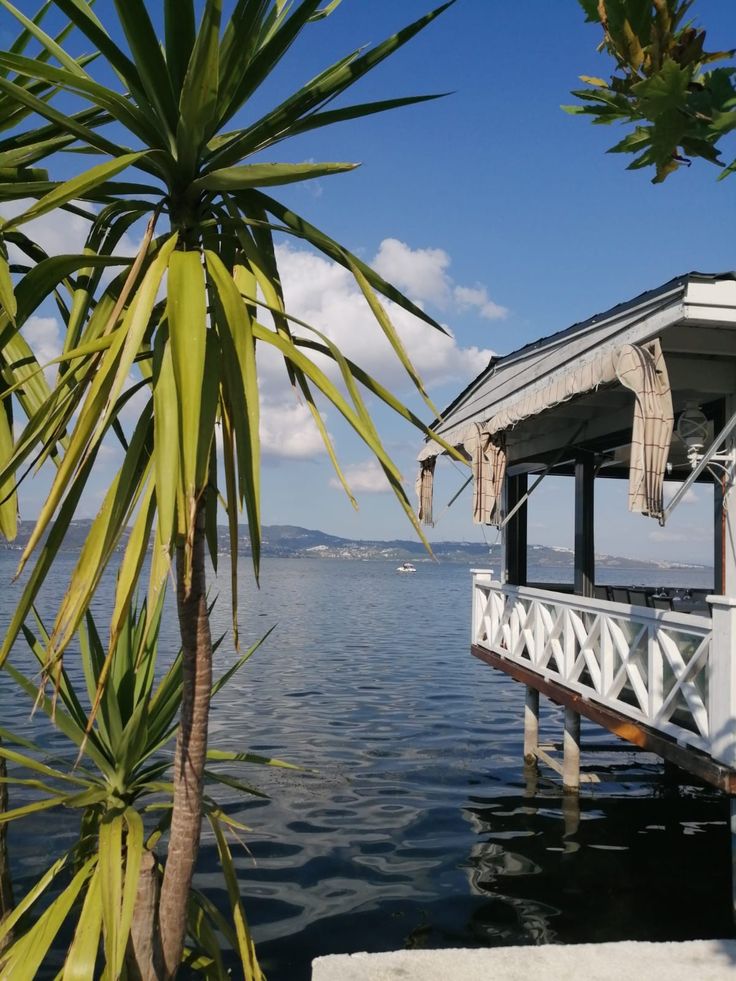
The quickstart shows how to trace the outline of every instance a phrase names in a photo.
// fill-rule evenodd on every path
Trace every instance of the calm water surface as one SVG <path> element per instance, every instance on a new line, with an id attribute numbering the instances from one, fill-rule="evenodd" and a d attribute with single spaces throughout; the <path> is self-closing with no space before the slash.
<path id="1" fill-rule="evenodd" d="M 301 773 L 255 767 L 247 777 L 271 796 L 268 801 L 225 798 L 229 811 L 253 829 L 245 850 L 235 850 L 242 889 L 268 981 L 307 981 L 311 958 L 327 953 L 414 947 L 481 946 L 632 939 L 666 940 L 731 936 L 727 806 L 723 798 L 705 788 L 667 778 L 654 756 L 612 750 L 612 737 L 584 724 L 585 758 L 603 782 L 585 787 L 579 801 L 565 797 L 543 771 L 534 782 L 521 765 L 523 688 L 469 656 L 470 574 L 464 566 L 418 564 L 416 576 L 395 575 L 395 563 L 266 559 L 261 592 L 252 589 L 247 562 L 242 561 L 242 624 L 249 643 L 277 623 L 270 640 L 218 698 L 213 712 L 211 745 L 281 757 L 303 766 Z M 16 876 L 23 880 L 49 863 L 51 830 L 59 843 L 74 832 L 59 815 L 32 820 L 11 838 Z M 197 883 L 225 908 L 213 840 L 205 833 Z M 5 685 L 1 689 L 3 724 L 11 728 L 37 727 L 53 742 L 42 722 L 28 722 L 28 707 Z M 562 726 L 561 710 L 546 704 L 542 738 L 558 742 Z M 216 633 L 230 627 L 225 570 L 214 616 Z M 50 605 L 62 589 L 73 560 L 64 556 L 44 602 Z M 177 649 L 176 621 L 168 616 L 161 645 L 167 657 Z M 646 571 L 651 584 L 702 585 L 691 573 L 679 583 L 671 571 L 656 580 Z M 11 556 L 0 556 L 0 575 L 5 583 L 12 567 Z M 222 670 L 232 657 L 226 642 L 217 654 Z M 3 622 L 12 608 L 13 594 L 8 590 Z M 627 570 L 628 582 L 646 581 Z M 98 600 L 102 616 L 110 596 Z"/>

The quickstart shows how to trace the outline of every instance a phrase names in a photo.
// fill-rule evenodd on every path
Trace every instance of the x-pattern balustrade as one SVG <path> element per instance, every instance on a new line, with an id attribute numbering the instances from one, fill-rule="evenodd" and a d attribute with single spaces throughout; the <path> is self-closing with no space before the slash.
<path id="1" fill-rule="evenodd" d="M 711 753 L 714 731 L 709 711 L 712 639 L 712 621 L 707 617 L 656 610 L 525 587 L 502 585 L 481 574 L 474 577 L 473 643 L 622 714 L 674 738 L 679 742 Z"/>

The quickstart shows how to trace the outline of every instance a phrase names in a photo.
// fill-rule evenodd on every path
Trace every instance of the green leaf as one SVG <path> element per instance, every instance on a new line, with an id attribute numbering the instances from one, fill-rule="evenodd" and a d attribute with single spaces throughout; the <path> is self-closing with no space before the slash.
<path id="1" fill-rule="evenodd" d="M 118 572 L 115 596 L 110 625 L 110 647 L 115 644 L 130 610 L 130 606 L 147 551 L 155 513 L 154 482 L 150 481 L 138 504 L 138 512 L 132 528 Z"/>
<path id="2" fill-rule="evenodd" d="M 213 154 L 211 162 L 212 168 L 230 164 L 248 154 L 290 134 L 291 125 L 298 125 L 302 116 L 340 94 L 414 37 L 453 4 L 455 0 L 450 0 L 366 52 L 362 57 L 344 59 L 323 72 L 275 109 Z M 248 71 L 244 85 L 239 89 L 222 121 L 223 122 L 236 111 L 281 58 L 305 23 L 313 15 L 318 4 L 304 2 L 268 44 L 264 46 Z"/>
<path id="3" fill-rule="evenodd" d="M 63 48 L 57 43 L 33 21 L 28 18 L 7 0 L 0 0 L 0 4 L 20 22 L 32 36 L 39 40 L 42 44 L 71 74 L 84 76 L 86 74 L 75 59 L 68 55 Z"/>
<path id="4" fill-rule="evenodd" d="M 126 315 L 120 332 L 121 340 L 120 353 L 114 377 L 108 391 L 104 410 L 99 418 L 92 437 L 93 446 L 101 436 L 107 425 L 121 391 L 136 357 L 140 352 L 143 339 L 149 323 L 163 276 L 178 241 L 176 232 L 168 238 L 149 267 L 140 286 L 137 290 Z"/>
<path id="5" fill-rule="evenodd" d="M 69 855 L 65 855 L 54 863 L 36 882 L 25 896 L 14 907 L 0 923 L 0 945 L 8 937 L 22 918 L 53 881 L 66 864 Z"/>
<path id="6" fill-rule="evenodd" d="M 15 228 L 24 223 L 56 209 L 70 201 L 81 197 L 105 181 L 143 158 L 147 151 L 120 155 L 114 160 L 97 165 L 67 181 L 59 185 L 52 191 L 44 196 L 28 209 L 19 215 L 2 223 L 0 229 L 4 232 Z"/>
<path id="7" fill-rule="evenodd" d="M 227 103 L 220 106 L 218 125 L 222 126 L 231 118 L 259 86 L 273 71 L 317 8 L 321 0 L 302 0 L 295 12 L 287 20 L 278 22 L 269 37 L 263 39 L 257 47 L 257 54 L 247 61 L 246 70 L 242 74 L 238 85 Z M 242 158 L 243 154 L 236 150 L 231 154 L 234 159 L 225 161 L 229 163 Z"/>
<path id="8" fill-rule="evenodd" d="M 267 186 L 283 185 L 350 171 L 357 168 L 359 164 L 347 163 L 315 163 L 293 164 L 265 163 L 232 167 L 212 171 L 193 182 L 192 189 L 198 191 L 232 191 Z"/>
<path id="9" fill-rule="evenodd" d="M 223 0 L 207 0 L 203 16 L 182 86 L 179 104 L 179 120 L 176 136 L 177 157 L 184 174 L 193 176 L 200 150 L 217 124 L 217 102 L 219 82 L 219 34 Z"/>
<path id="10" fill-rule="evenodd" d="M 94 81 L 85 74 L 78 75 L 52 65 L 41 64 L 35 59 L 0 53 L 0 66 L 14 71 L 28 78 L 40 77 L 49 83 L 86 97 L 100 109 L 105 110 L 137 136 L 153 147 L 168 147 L 168 141 L 162 137 L 161 127 L 129 99 Z M 48 141 L 52 146 L 54 141 Z"/>
<path id="11" fill-rule="evenodd" d="M 121 912 L 123 900 L 123 866 L 122 843 L 123 818 L 121 813 L 106 815 L 99 827 L 99 862 L 102 917 L 104 928 L 104 945 L 106 965 L 111 977 L 119 977 L 122 964 L 118 964 L 118 952 L 128 938 L 122 935 Z"/>
<path id="12" fill-rule="evenodd" d="M 289 130 L 290 137 L 342 122 L 354 120 L 404 107 L 412 106 L 446 97 L 449 93 L 437 93 L 427 95 L 406 97 L 353 105 L 329 111 L 314 112 L 292 125 Z"/>
<path id="13" fill-rule="evenodd" d="M 150 103 L 154 107 L 162 128 L 170 132 L 173 139 L 178 117 L 177 103 L 165 60 L 162 53 L 157 36 L 143 0 L 114 0 L 116 10 L 130 47 L 142 86 Z"/>
<path id="14" fill-rule="evenodd" d="M 237 439 L 241 486 L 247 509 L 255 574 L 258 579 L 260 551 L 260 469 L 259 400 L 255 346 L 251 317 L 244 303 L 235 280 L 215 254 L 207 250 L 205 257 L 208 271 L 214 284 L 222 311 L 222 316 L 218 323 L 224 356 L 223 368 L 231 402 L 231 420 Z M 239 276 L 241 267 L 236 267 L 235 277 Z"/>
<path id="15" fill-rule="evenodd" d="M 126 838 L 125 875 L 115 965 L 116 972 L 121 974 L 124 964 L 127 945 L 133 918 L 144 844 L 144 829 L 141 817 L 134 808 L 130 807 L 123 813 L 126 826 Z"/>
<path id="16" fill-rule="evenodd" d="M 171 349 L 165 330 L 159 329 L 155 335 L 154 353 L 153 399 L 154 405 L 154 470 L 158 516 L 156 550 L 165 552 L 168 560 L 170 546 L 174 535 L 177 492 L 179 481 L 179 434 L 178 407 Z"/>
<path id="17" fill-rule="evenodd" d="M 208 811 L 208 818 L 215 836 L 220 862 L 231 907 L 237 942 L 237 948 L 240 958 L 244 981 L 265 981 L 257 960 L 255 948 L 240 899 L 237 878 L 230 850 L 218 819 L 212 811 Z"/>
<path id="18" fill-rule="evenodd" d="M 102 925 L 102 909 L 100 885 L 100 874 L 98 865 L 91 878 L 74 934 L 74 938 L 66 956 L 63 969 L 62 981 L 87 981 L 95 976 Z"/>
<path id="19" fill-rule="evenodd" d="M 55 4 L 68 18 L 92 43 L 96 49 L 104 56 L 121 79 L 129 88 L 140 108 L 147 108 L 145 91 L 135 65 L 113 41 L 104 29 L 100 21 L 94 14 L 88 0 L 54 0 Z"/>
<path id="20" fill-rule="evenodd" d="M 207 756 L 208 761 L 213 762 L 241 762 L 251 764 L 264 765 L 297 770 L 301 768 L 285 761 L 275 758 L 271 758 L 249 753 L 241 753 L 212 749 L 208 749 Z"/>
<path id="21" fill-rule="evenodd" d="M 654 120 L 664 113 L 681 111 L 685 104 L 690 83 L 692 79 L 692 70 L 682 68 L 675 62 L 671 60 L 666 60 L 659 72 L 632 86 L 632 92 L 640 101 L 647 118 Z"/>
<path id="22" fill-rule="evenodd" d="M 231 679 L 242 667 L 266 640 L 275 628 L 275 624 L 241 656 L 212 686 L 211 693 L 213 699 L 217 694 Z"/>
<path id="23" fill-rule="evenodd" d="M 191 509 L 199 491 L 196 481 L 197 453 L 206 346 L 206 301 L 204 271 L 200 252 L 175 251 L 171 256 L 169 263 L 168 294 L 168 318 L 173 367 L 179 410 L 179 428 L 181 471 L 187 508 Z"/>
<path id="24" fill-rule="evenodd" d="M 89 530 L 56 617 L 49 645 L 49 659 L 58 657 L 70 643 L 100 579 L 141 495 L 150 466 L 149 449 L 151 422 L 151 406 L 149 402 L 142 413 L 131 440 L 130 448 L 119 471 L 111 482 L 100 509 Z"/>
<path id="25" fill-rule="evenodd" d="M 164 0 L 166 60 L 174 91 L 177 97 L 180 93 L 196 38 L 195 10 L 193 0 Z"/>
<path id="26" fill-rule="evenodd" d="M 359 267 L 347 257 L 346 259 L 349 268 L 368 303 L 376 319 L 401 363 L 428 407 L 435 417 L 439 416 L 439 412 L 427 394 L 422 381 L 413 365 L 405 348 L 398 334 L 386 312 L 376 297 L 367 279 Z"/>
<path id="27" fill-rule="evenodd" d="M 10 321 L 14 324 L 17 311 L 17 305 L 16 298 L 13 291 L 13 284 L 11 278 L 7 259 L 4 254 L 0 254 L 0 305 Z"/>
<path id="28" fill-rule="evenodd" d="M 18 503 L 14 476 L 10 477 L 0 485 L 0 531 L 7 541 L 13 541 L 17 534 Z M 0 405 L 0 468 L 5 468 L 12 457 L 14 445 L 12 429 L 12 417 L 9 413 L 9 396 L 5 396 Z"/>
<path id="29" fill-rule="evenodd" d="M 0 650 L 0 667 L 4 664 L 52 564 L 60 548 L 90 474 L 94 457 L 90 457 L 74 479 L 58 515 L 41 550 L 41 553 L 30 575 L 14 611 L 9 625 L 6 630 Z"/>

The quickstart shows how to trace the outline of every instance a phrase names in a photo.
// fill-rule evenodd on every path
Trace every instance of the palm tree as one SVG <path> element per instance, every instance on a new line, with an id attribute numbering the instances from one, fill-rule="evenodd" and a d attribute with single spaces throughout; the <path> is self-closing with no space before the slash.
<path id="1" fill-rule="evenodd" d="M 113 0 L 126 49 L 117 44 L 87 0 L 54 0 L 55 5 L 100 54 L 91 66 L 83 64 L 6 0 L 0 0 L 53 59 L 39 62 L 12 51 L 0 55 L 0 92 L 77 141 L 77 148 L 103 155 L 104 161 L 61 184 L 27 182 L 23 193 L 38 200 L 25 214 L 2 226 L 7 234 L 38 212 L 83 199 L 91 223 L 88 254 L 109 251 L 124 230 L 142 218 L 149 221 L 136 260 L 105 288 L 91 260 L 74 283 L 64 312 L 66 334 L 56 386 L 33 411 L 0 475 L 0 487 L 32 459 L 54 458 L 57 468 L 52 487 L 21 560 L 21 569 L 35 551 L 39 554 L 0 651 L 0 664 L 6 659 L 70 524 L 106 436 L 115 433 L 124 449 L 123 460 L 88 535 L 45 646 L 44 679 L 60 690 L 64 655 L 127 524 L 133 524 L 118 570 L 107 655 L 88 725 L 93 724 L 119 634 L 125 622 L 149 542 L 153 540 L 148 607 L 154 609 L 174 557 L 183 655 L 183 695 L 174 771 L 174 806 L 158 912 L 163 977 L 173 977 L 181 960 L 186 926 L 186 905 L 199 842 L 213 653 L 206 600 L 205 551 L 216 561 L 217 511 L 221 472 L 230 536 L 234 634 L 237 648 L 236 570 L 238 513 L 245 507 L 257 579 L 260 544 L 258 345 L 277 350 L 290 380 L 309 408 L 342 484 L 353 500 L 319 411 L 319 398 L 333 404 L 378 459 L 401 506 L 422 535 L 398 473 L 366 409 L 365 391 L 426 432 L 427 428 L 401 401 L 341 352 L 322 331 L 291 316 L 285 304 L 274 244 L 275 232 L 297 238 L 349 270 L 413 383 L 435 412 L 377 293 L 383 295 L 439 330 L 439 325 L 345 248 L 270 195 L 271 187 L 347 172 L 353 163 L 273 163 L 268 151 L 293 135 L 433 98 L 420 95 L 334 108 L 334 100 L 452 5 L 446 3 L 375 47 L 352 53 L 327 68 L 256 121 L 238 126 L 238 114 L 282 61 L 297 38 L 335 10 L 339 1 L 236 0 L 224 30 L 222 0 L 207 0 L 198 25 L 194 0 L 162 0 L 165 38 L 161 45 L 144 0 Z M 91 119 L 72 118 L 21 81 L 43 82 L 87 101 Z M 120 412 L 138 390 L 148 399 L 133 433 L 124 433 Z M 112 71 L 121 81 L 117 91 L 93 77 L 91 69 L 106 79 Z M 331 360 L 342 384 L 337 384 L 319 364 Z M 125 169 L 135 169 L 137 176 L 114 180 Z"/>

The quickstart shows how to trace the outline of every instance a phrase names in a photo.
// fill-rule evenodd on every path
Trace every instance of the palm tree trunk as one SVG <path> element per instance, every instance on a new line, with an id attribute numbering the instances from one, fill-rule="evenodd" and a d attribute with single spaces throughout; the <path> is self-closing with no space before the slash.
<path id="1" fill-rule="evenodd" d="M 0 921 L 1 923 L 14 907 L 14 902 L 12 884 L 7 846 L 7 823 L 3 822 L 0 826 Z M 8 811 L 8 793 L 7 784 L 3 781 L 7 776 L 7 769 L 5 757 L 0 757 L 0 777 L 4 779 L 0 783 L 0 812 Z M 12 942 L 12 934 L 8 934 L 0 944 L 0 953 Z"/>
<path id="2" fill-rule="evenodd" d="M 162 973 L 158 916 L 160 892 L 160 879 L 157 859 L 152 851 L 146 849 L 143 853 L 126 960 L 127 978 L 131 981 L 158 981 Z"/>
<path id="3" fill-rule="evenodd" d="M 205 563 L 204 503 L 200 500 L 195 521 L 191 587 L 187 595 L 184 582 L 184 555 L 181 546 L 177 552 L 177 598 L 183 657 L 183 686 L 180 729 L 177 740 L 174 768 L 174 800 L 168 852 L 161 891 L 159 917 L 165 978 L 174 978 L 181 959 L 186 929 L 187 902 L 198 851 L 202 816 L 202 803 L 212 671 L 212 646 L 206 598 Z"/>

